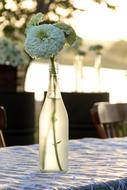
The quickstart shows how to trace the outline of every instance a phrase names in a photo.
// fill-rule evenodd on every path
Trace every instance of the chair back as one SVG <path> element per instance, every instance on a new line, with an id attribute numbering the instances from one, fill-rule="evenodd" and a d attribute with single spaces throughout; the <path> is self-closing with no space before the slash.
<path id="1" fill-rule="evenodd" d="M 4 129 L 7 127 L 7 119 L 6 112 L 3 106 L 0 106 L 0 147 L 5 147 L 6 146 L 2 131 Z"/>
<path id="2" fill-rule="evenodd" d="M 113 104 L 106 102 L 99 102 L 94 104 L 90 111 L 91 113 L 92 118 L 94 125 L 95 126 L 99 137 L 102 138 L 116 137 L 120 137 L 127 136 L 127 103 L 117 103 Z"/>

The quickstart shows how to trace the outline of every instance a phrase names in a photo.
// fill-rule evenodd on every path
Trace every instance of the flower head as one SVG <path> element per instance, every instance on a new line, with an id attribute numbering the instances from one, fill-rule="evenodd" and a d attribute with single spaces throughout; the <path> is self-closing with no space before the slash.
<path id="1" fill-rule="evenodd" d="M 31 19 L 27 25 L 26 30 L 25 49 L 26 51 L 31 57 L 36 58 L 48 58 L 55 57 L 62 49 L 66 42 L 67 43 L 70 45 L 75 41 L 76 37 L 75 31 L 74 31 L 72 27 L 68 25 L 63 23 L 45 24 L 44 21 L 44 16 L 42 13 L 38 13 L 34 15 L 33 15 Z"/>
<path id="2" fill-rule="evenodd" d="M 27 32 L 27 34 L 25 42 L 25 47 L 26 51 L 31 57 L 35 57 L 39 58 L 43 57 L 45 58 L 49 58 L 58 54 L 58 53 L 63 47 L 65 43 L 65 39 L 63 31 L 56 27 L 50 24 L 44 24 L 36 26 L 31 26 Z"/>
<path id="3" fill-rule="evenodd" d="M 15 42 L 10 39 L 6 37 L 0 37 L 0 64 L 4 64 L 8 65 L 17 66 L 23 64 L 28 64 L 30 60 L 29 59 L 28 57 L 23 50 L 19 45 L 18 42 Z"/>

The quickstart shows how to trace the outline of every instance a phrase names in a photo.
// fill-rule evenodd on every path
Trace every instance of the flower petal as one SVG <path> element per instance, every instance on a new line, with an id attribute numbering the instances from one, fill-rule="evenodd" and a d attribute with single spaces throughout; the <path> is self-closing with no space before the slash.
<path id="1" fill-rule="evenodd" d="M 27 34 L 25 42 L 25 49 L 28 54 L 32 57 L 35 58 L 35 57 L 40 58 L 49 58 L 58 54 L 58 53 L 63 47 L 65 43 L 65 41 L 64 32 L 58 28 L 50 24 L 43 24 L 41 25 L 35 26 L 31 26 L 27 33 Z"/>

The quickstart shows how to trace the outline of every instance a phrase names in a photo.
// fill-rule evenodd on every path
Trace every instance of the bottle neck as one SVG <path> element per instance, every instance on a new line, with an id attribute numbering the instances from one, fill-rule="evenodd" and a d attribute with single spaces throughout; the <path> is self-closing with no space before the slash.
<path id="1" fill-rule="evenodd" d="M 58 74 L 58 67 L 57 63 L 53 60 L 51 60 L 51 63 L 49 65 L 49 83 L 48 90 L 47 94 L 48 98 L 60 98 L 61 96 L 60 90 L 59 89 Z"/>

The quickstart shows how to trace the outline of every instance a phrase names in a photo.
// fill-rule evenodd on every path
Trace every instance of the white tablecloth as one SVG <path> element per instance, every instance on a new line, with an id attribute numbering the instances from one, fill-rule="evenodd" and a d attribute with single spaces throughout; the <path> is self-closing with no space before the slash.
<path id="1" fill-rule="evenodd" d="M 69 169 L 67 173 L 41 173 L 39 170 L 38 145 L 21 146 L 17 146 L 2 148 L 0 150 L 0 189 L 13 190 L 66 190 L 79 190 L 77 189 L 86 190 L 127 190 L 127 138 L 112 139 L 108 139 L 84 138 L 85 139 L 73 140 L 69 140 Z"/>

